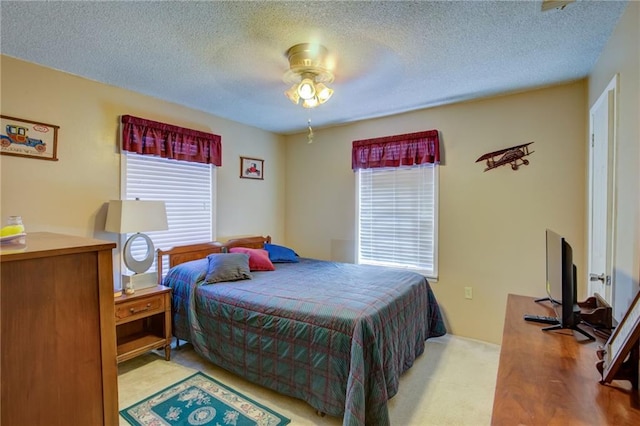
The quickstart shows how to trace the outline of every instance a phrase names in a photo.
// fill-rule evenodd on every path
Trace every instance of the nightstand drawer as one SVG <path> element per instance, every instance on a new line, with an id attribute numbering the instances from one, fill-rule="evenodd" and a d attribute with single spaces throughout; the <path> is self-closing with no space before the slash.
<path id="1" fill-rule="evenodd" d="M 158 295 L 141 299 L 133 300 L 129 302 L 124 302 L 117 305 L 115 311 L 116 321 L 121 321 L 140 314 L 147 315 L 156 312 L 162 312 L 165 308 L 165 299 L 164 295 Z"/>
<path id="2" fill-rule="evenodd" d="M 121 295 L 115 298 L 115 308 L 117 351 L 117 363 L 128 360 L 151 350 L 164 348 L 166 361 L 170 360 L 172 334 L 171 329 L 171 288 L 159 285 L 154 287 L 141 289 L 130 295 Z"/>

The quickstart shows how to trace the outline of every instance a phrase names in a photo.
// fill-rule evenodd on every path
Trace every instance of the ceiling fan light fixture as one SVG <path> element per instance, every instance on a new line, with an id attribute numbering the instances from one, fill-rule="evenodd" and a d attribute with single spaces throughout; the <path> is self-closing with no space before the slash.
<path id="1" fill-rule="evenodd" d="M 327 101 L 331 97 L 333 93 L 333 89 L 331 89 L 322 83 L 318 83 L 316 86 L 316 93 L 319 103 L 322 104 Z"/>
<path id="2" fill-rule="evenodd" d="M 317 98 L 315 97 L 312 98 L 304 100 L 302 104 L 303 107 L 308 108 L 313 108 L 319 105 L 319 102 Z"/>
<path id="3" fill-rule="evenodd" d="M 294 104 L 298 104 L 301 98 L 303 101 L 302 106 L 306 108 L 313 108 L 326 102 L 333 95 L 333 90 L 327 87 L 325 83 L 331 83 L 334 79 L 333 73 L 326 67 L 325 62 L 327 54 L 327 49 L 323 46 L 316 44 L 302 43 L 293 46 L 287 50 L 286 55 L 289 61 L 290 68 L 284 75 L 283 80 L 288 83 L 293 83 L 293 86 L 284 93 Z"/>
<path id="4" fill-rule="evenodd" d="M 297 90 L 298 94 L 302 99 L 307 100 L 314 98 L 316 95 L 316 88 L 313 79 L 305 76 L 298 86 Z"/>
<path id="5" fill-rule="evenodd" d="M 284 92 L 285 96 L 295 104 L 299 103 L 300 96 L 298 93 L 298 85 L 294 85 Z"/>

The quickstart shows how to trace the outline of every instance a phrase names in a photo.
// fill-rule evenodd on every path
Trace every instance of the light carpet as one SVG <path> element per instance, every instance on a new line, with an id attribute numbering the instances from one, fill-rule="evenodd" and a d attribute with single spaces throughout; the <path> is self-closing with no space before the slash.
<path id="1" fill-rule="evenodd" d="M 401 378 L 398 393 L 388 402 L 391 424 L 401 426 L 435 425 L 442 426 L 478 426 L 490 424 L 498 365 L 500 347 L 497 345 L 450 335 L 427 340 L 425 351 Z M 173 349 L 171 362 L 164 361 L 163 354 L 152 352 L 125 362 L 119 365 L 119 407 L 127 407 L 192 374 L 199 370 L 254 400 L 269 407 L 291 420 L 290 425 L 328 425 L 337 426 L 343 424 L 341 419 L 329 416 L 321 417 L 316 414 L 314 409 L 303 401 L 282 395 L 247 381 L 212 364 L 198 356 L 191 346 L 187 344 Z M 119 425 L 126 426 L 127 422 L 121 416 Z"/>

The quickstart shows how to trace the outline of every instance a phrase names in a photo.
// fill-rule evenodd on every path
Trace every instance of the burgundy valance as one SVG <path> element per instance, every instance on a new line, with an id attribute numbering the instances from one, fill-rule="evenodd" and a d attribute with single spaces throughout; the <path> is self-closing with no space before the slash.
<path id="1" fill-rule="evenodd" d="M 440 159 L 439 150 L 439 132 L 434 130 L 355 141 L 352 147 L 352 170 L 374 168 L 408 166 L 430 163 L 439 163 Z"/>
<path id="2" fill-rule="evenodd" d="M 171 159 L 209 164 L 220 166 L 222 157 L 221 136 L 213 134 L 158 122 L 127 115 L 123 115 L 122 120 L 122 146 L 123 150 L 144 155 L 153 155 Z"/>

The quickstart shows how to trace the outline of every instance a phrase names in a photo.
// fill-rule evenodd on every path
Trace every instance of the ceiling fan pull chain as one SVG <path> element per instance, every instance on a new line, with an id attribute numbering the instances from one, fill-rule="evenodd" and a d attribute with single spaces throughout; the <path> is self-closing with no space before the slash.
<path id="1" fill-rule="evenodd" d="M 309 132 L 307 138 L 308 138 L 308 142 L 310 145 L 313 141 L 313 136 L 314 136 L 312 127 L 311 126 L 311 120 L 309 117 L 308 122 L 308 128 Z"/>

